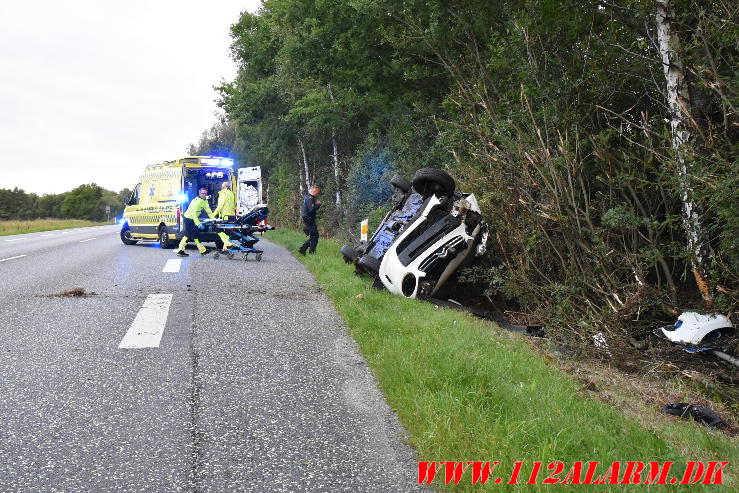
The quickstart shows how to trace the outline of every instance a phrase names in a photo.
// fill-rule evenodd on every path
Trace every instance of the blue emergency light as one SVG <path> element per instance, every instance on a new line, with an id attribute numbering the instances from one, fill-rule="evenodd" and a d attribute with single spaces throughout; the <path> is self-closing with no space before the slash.
<path id="1" fill-rule="evenodd" d="M 233 167 L 233 159 L 229 158 L 219 157 L 210 157 L 208 158 L 201 158 L 201 164 L 212 166 Z"/>

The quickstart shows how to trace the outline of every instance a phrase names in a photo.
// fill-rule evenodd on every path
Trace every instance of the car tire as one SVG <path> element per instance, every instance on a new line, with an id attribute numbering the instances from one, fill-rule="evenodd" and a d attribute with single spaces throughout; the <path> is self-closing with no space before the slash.
<path id="1" fill-rule="evenodd" d="M 159 243 L 162 248 L 167 249 L 172 248 L 175 244 L 169 238 L 169 234 L 165 226 L 160 226 L 158 233 L 158 239 Z"/>
<path id="2" fill-rule="evenodd" d="M 435 168 L 422 168 L 415 173 L 412 184 L 414 189 L 425 197 L 427 197 L 433 194 L 445 196 L 447 197 L 452 196 L 455 190 L 455 181 L 451 176 L 442 170 Z"/>
<path id="3" fill-rule="evenodd" d="M 134 245 L 138 243 L 138 240 L 131 239 L 130 228 L 126 222 L 121 229 L 120 234 L 121 241 L 126 245 Z"/>
<path id="4" fill-rule="evenodd" d="M 362 255 L 358 260 L 356 264 L 360 269 L 373 276 L 373 277 L 377 277 L 379 274 L 379 270 L 381 262 L 368 255 Z"/>
<path id="5" fill-rule="evenodd" d="M 341 246 L 340 252 L 341 252 L 345 262 L 350 264 L 354 262 L 354 261 L 358 256 L 356 250 L 348 245 Z"/>
<path id="6" fill-rule="evenodd" d="M 399 189 L 403 192 L 406 193 L 411 189 L 412 185 L 406 178 L 399 174 L 395 174 L 390 180 L 390 184 L 394 187 Z"/>

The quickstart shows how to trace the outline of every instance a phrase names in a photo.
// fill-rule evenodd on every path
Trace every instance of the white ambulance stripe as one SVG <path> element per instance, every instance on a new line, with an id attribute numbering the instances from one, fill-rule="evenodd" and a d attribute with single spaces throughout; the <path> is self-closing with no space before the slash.
<path id="1" fill-rule="evenodd" d="M 0 262 L 2 262 L 10 260 L 20 258 L 28 256 L 24 254 L 22 255 L 16 256 L 8 258 L 2 259 L 0 259 Z"/>
<path id="2" fill-rule="evenodd" d="M 169 259 L 166 263 L 164 268 L 162 272 L 175 272 L 175 273 L 180 271 L 182 259 Z"/>
<path id="3" fill-rule="evenodd" d="M 152 294 L 148 296 L 129 329 L 120 343 L 118 348 L 141 348 L 158 347 L 166 324 L 169 309 L 173 296 L 172 294 Z"/>

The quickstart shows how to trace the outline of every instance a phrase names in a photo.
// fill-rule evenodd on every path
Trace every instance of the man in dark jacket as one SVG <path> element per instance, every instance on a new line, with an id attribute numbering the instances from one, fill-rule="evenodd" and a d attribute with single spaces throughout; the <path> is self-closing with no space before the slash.
<path id="1" fill-rule="evenodd" d="M 309 194 L 304 197 L 303 203 L 301 209 L 301 215 L 305 225 L 304 230 L 305 234 L 309 237 L 299 249 L 300 255 L 305 255 L 307 250 L 311 254 L 315 253 L 319 235 L 316 223 L 316 213 L 320 206 L 320 201 L 317 197 L 320 193 L 320 189 L 317 185 L 312 185 L 309 190 Z"/>

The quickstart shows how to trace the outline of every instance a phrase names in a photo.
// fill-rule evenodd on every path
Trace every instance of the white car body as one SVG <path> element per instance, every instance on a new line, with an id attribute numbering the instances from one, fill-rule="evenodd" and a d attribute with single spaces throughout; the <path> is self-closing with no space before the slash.
<path id="1" fill-rule="evenodd" d="M 427 222 L 429 214 L 443 202 L 435 195 L 431 196 L 420 215 L 411 222 L 386 251 L 379 268 L 379 278 L 388 291 L 410 298 L 416 298 L 427 274 L 427 269 L 430 269 L 437 260 L 444 260 L 453 254 L 453 257 L 445 267 L 433 286 L 428 286 L 422 294 L 426 296 L 433 296 L 472 252 L 477 237 L 482 235 L 474 254 L 478 257 L 485 252 L 487 239 L 487 229 L 481 232 L 482 222 L 478 222 L 468 234 L 465 222 L 465 210 L 470 210 L 479 214 L 480 210 L 474 195 L 469 194 L 456 203 L 449 215 L 460 219 L 459 224 L 429 245 L 424 245 L 421 253 L 405 266 L 401 260 L 398 250 L 415 231 Z M 407 245 L 413 245 L 412 241 Z"/>

